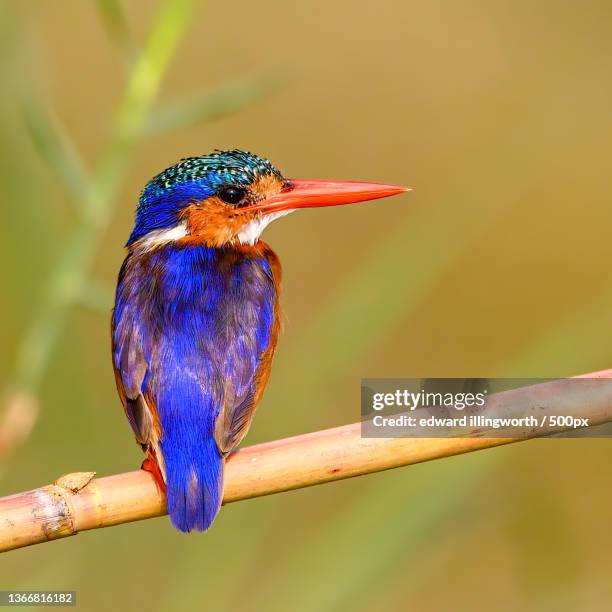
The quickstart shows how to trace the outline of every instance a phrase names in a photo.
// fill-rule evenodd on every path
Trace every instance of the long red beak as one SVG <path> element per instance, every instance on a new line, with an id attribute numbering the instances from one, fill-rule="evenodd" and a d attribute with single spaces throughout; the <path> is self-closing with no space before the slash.
<path id="1" fill-rule="evenodd" d="M 290 179 L 287 188 L 257 204 L 243 208 L 241 211 L 260 211 L 267 214 L 291 209 L 333 206 L 354 203 L 387 197 L 411 190 L 410 188 L 402 186 L 377 183 L 346 181 L 310 180 Z"/>

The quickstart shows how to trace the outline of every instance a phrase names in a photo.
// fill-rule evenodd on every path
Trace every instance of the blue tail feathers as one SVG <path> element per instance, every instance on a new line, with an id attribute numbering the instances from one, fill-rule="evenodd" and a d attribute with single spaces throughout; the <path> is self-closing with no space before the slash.
<path id="1" fill-rule="evenodd" d="M 183 532 L 207 530 L 214 520 L 221 506 L 223 491 L 223 474 L 224 460 L 219 452 L 214 437 L 214 412 L 207 408 L 205 399 L 194 388 L 194 393 L 177 394 L 176 385 L 167 402 L 159 401 L 159 411 L 162 423 L 163 435 L 160 444 L 165 463 L 168 510 L 171 522 L 175 528 Z M 181 390 L 186 392 L 191 385 L 184 382 Z"/>
<path id="2" fill-rule="evenodd" d="M 177 529 L 183 532 L 198 531 L 205 531 L 211 526 L 221 506 L 223 487 L 223 466 L 224 462 L 220 455 L 213 437 L 202 441 L 199 453 L 195 456 L 177 456 L 175 448 L 170 455 L 166 454 L 166 467 L 168 511 L 172 525 Z"/>

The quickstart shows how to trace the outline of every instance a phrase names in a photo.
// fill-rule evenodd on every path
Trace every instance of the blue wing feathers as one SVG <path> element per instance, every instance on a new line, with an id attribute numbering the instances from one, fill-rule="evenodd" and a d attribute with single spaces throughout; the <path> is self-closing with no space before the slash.
<path id="1" fill-rule="evenodd" d="M 165 465 L 169 515 L 174 526 L 181 531 L 207 530 L 218 511 L 222 500 L 223 482 L 223 458 L 215 440 L 215 425 L 221 411 L 230 410 L 229 428 L 233 422 L 243 424 L 253 403 L 258 365 L 262 354 L 269 345 L 274 324 L 276 289 L 266 256 L 248 257 L 235 251 L 198 246 L 178 247 L 167 246 L 148 253 L 133 252 L 128 257 L 120 275 L 113 321 L 114 364 L 129 400 L 135 400 L 139 393 L 155 402 L 162 432 L 160 447 Z M 137 416 L 130 420 L 136 434 L 146 430 L 146 424 L 132 422 Z"/>

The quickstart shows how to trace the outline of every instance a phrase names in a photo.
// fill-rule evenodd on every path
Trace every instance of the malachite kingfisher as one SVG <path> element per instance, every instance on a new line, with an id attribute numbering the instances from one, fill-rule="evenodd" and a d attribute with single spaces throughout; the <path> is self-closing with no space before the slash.
<path id="1" fill-rule="evenodd" d="M 279 303 L 281 268 L 277 255 L 259 236 L 270 222 L 300 208 L 332 206 L 382 198 L 407 191 L 405 187 L 375 183 L 286 179 L 268 160 L 238 149 L 183 159 L 151 179 L 142 191 L 135 216 L 135 225 L 127 243 L 127 255 L 120 270 L 112 319 L 112 356 L 118 391 L 137 441 L 147 456 L 142 467 L 152 472 L 167 498 L 169 516 L 174 527 L 183 532 L 208 530 L 222 503 L 224 462 L 247 433 L 267 383 L 279 333 L 281 316 Z"/>

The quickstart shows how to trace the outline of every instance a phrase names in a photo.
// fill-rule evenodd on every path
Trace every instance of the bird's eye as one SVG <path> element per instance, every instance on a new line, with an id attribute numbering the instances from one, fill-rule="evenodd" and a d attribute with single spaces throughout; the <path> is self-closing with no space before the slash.
<path id="1" fill-rule="evenodd" d="M 218 193 L 219 198 L 226 203 L 235 205 L 241 202 L 244 198 L 246 193 L 245 189 L 237 187 L 228 187 L 221 189 Z"/>

